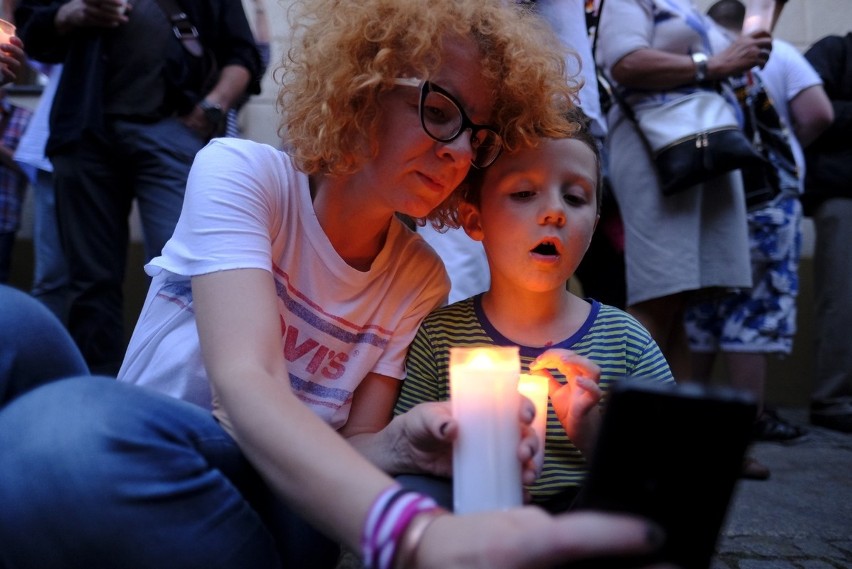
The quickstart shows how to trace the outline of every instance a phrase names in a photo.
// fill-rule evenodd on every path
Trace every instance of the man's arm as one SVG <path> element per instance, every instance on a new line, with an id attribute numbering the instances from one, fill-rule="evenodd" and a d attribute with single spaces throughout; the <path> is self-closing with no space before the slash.
<path id="1" fill-rule="evenodd" d="M 207 137 L 217 135 L 222 124 L 211 124 L 207 118 L 203 108 L 204 104 L 212 105 L 221 111 L 223 121 L 225 113 L 232 108 L 245 96 L 247 88 L 252 78 L 249 70 L 241 65 L 232 64 L 225 67 L 221 70 L 219 78 L 216 84 L 210 92 L 206 94 L 204 98 L 195 105 L 191 112 L 182 119 L 186 125 Z"/>
<path id="2" fill-rule="evenodd" d="M 834 119 L 834 114 L 831 102 L 821 85 L 815 85 L 800 92 L 790 102 L 790 111 L 795 135 L 802 147 L 806 147 L 820 136 L 832 123 Z"/>
<path id="3" fill-rule="evenodd" d="M 823 88 L 830 101 L 833 108 L 834 120 L 819 138 L 819 144 L 841 148 L 849 146 L 849 131 L 852 126 L 852 93 L 843 93 L 843 84 L 844 62 L 852 53 L 847 53 L 846 45 L 849 39 L 839 36 L 828 36 L 818 41 L 805 53 L 805 57 L 815 69 L 823 81 Z"/>

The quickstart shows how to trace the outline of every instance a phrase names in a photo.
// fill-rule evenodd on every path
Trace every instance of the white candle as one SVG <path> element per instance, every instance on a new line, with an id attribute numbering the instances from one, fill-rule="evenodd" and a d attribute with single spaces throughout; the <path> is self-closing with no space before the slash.
<path id="1" fill-rule="evenodd" d="M 0 19 L 0 44 L 8 44 L 11 37 L 15 35 L 16 28 L 13 24 L 7 21 Z"/>
<path id="2" fill-rule="evenodd" d="M 517 347 L 482 347 L 478 348 L 450 348 L 450 383 L 452 412 L 459 426 L 458 436 L 454 444 L 453 461 L 453 477 L 454 511 L 459 514 L 496 510 L 503 510 L 522 505 L 521 465 L 518 456 L 520 439 L 518 382 L 520 363 Z"/>
<path id="3" fill-rule="evenodd" d="M 534 458 L 537 467 L 540 468 L 543 464 L 545 446 L 548 402 L 548 396 L 549 378 L 540 375 L 528 374 L 520 374 L 518 389 L 520 393 L 530 399 L 533 403 L 535 407 L 535 417 L 533 421 L 532 426 L 539 440 L 540 445 L 537 453 Z"/>
<path id="4" fill-rule="evenodd" d="M 746 35 L 760 30 L 768 32 L 772 32 L 772 22 L 775 11 L 775 0 L 747 0 L 742 33 Z"/>

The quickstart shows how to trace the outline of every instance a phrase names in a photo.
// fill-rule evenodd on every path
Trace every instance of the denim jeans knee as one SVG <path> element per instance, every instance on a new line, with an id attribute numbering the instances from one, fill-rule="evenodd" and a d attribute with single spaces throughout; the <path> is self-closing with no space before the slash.
<path id="1" fill-rule="evenodd" d="M 87 374 L 88 369 L 82 356 L 64 326 L 45 306 L 27 294 L 11 287 L 0 285 L 0 407 L 28 390 L 58 378 Z"/>
<path id="2" fill-rule="evenodd" d="M 258 515 L 241 493 L 240 486 L 260 483 L 233 440 L 204 409 L 107 378 L 81 377 L 52 382 L 21 396 L 0 410 L 0 482 L 0 566 L 52 568 L 83 567 L 161 568 L 166 567 L 196 568 L 281 567 L 272 539 Z"/>

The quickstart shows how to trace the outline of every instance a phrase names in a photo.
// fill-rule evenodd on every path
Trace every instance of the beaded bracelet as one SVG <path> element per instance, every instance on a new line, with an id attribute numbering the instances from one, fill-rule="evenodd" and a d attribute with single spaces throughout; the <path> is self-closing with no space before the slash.
<path id="1" fill-rule="evenodd" d="M 410 523 L 420 514 L 438 509 L 436 502 L 431 498 L 413 491 L 404 489 L 395 484 L 380 493 L 371 508 L 366 519 L 361 542 L 363 560 L 368 569 L 391 569 L 396 555 L 397 548 Z M 413 552 L 417 544 L 410 540 L 406 540 Z"/>

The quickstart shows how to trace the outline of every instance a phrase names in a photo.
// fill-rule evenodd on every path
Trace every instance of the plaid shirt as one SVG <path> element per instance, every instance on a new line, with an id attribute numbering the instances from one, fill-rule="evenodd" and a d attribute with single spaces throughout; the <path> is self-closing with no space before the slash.
<path id="1" fill-rule="evenodd" d="M 0 162 L 0 233 L 16 232 L 20 226 L 23 201 L 28 182 L 27 176 L 18 169 L 13 169 Z M 5 130 L 2 133 L 2 144 L 6 152 L 11 156 L 14 152 L 25 129 L 32 115 L 32 111 L 12 104 L 3 99 L 0 103 L 0 116 L 9 115 Z"/>

